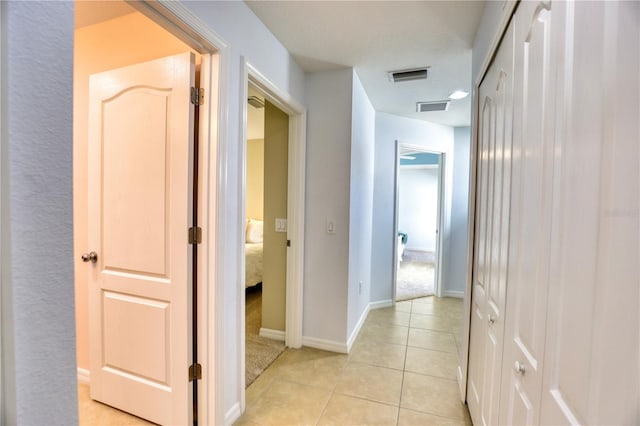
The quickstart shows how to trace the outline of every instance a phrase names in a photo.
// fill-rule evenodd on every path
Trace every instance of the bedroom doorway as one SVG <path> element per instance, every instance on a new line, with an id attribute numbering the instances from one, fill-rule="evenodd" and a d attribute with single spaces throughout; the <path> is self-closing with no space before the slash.
<path id="1" fill-rule="evenodd" d="M 246 388 L 285 350 L 287 264 L 288 159 L 289 116 L 267 99 L 266 95 L 253 85 L 249 83 L 247 103 L 247 123 L 245 181 L 245 233 L 244 237 L 245 257 L 245 384 Z"/>
<path id="2" fill-rule="evenodd" d="M 442 212 L 443 153 L 430 151 L 416 146 L 399 144 L 397 152 L 396 177 L 397 188 L 396 205 L 396 239 L 394 285 L 394 300 L 399 302 L 438 294 L 440 268 L 441 240 L 440 235 Z"/>
<path id="3" fill-rule="evenodd" d="M 286 91 L 281 90 L 243 57 L 241 75 L 241 101 L 244 123 L 239 140 L 239 179 L 241 183 L 240 199 L 241 215 L 246 215 L 245 208 L 247 185 L 247 149 L 249 112 L 255 106 L 249 105 L 249 98 L 252 94 L 260 99 L 251 99 L 255 104 L 264 101 L 265 123 L 263 168 L 267 164 L 267 170 L 277 168 L 280 175 L 278 187 L 285 190 L 273 198 L 279 206 L 273 216 L 263 210 L 263 239 L 264 250 L 263 269 L 270 260 L 268 249 L 270 233 L 277 243 L 277 253 L 284 253 L 282 289 L 277 297 L 281 308 L 265 308 L 277 314 L 279 323 L 275 323 L 261 312 L 261 322 L 258 334 L 291 348 L 300 348 L 302 344 L 303 290 L 304 262 L 304 219 L 306 168 L 306 109 Z M 246 316 L 245 257 L 247 217 L 240 217 L 237 241 L 238 275 L 241 279 L 237 286 L 237 301 L 239 308 L 235 329 L 239 350 L 237 385 L 241 394 L 240 410 L 244 412 L 246 405 L 245 395 L 246 375 Z M 268 150 L 271 133 L 279 138 L 281 151 L 287 154 L 273 160 Z M 268 302 L 269 271 L 263 270 L 262 295 L 265 307 Z M 264 193 L 264 209 L 273 197 Z M 271 117 L 270 110 L 276 118 Z"/>
<path id="4" fill-rule="evenodd" d="M 216 183 L 211 177 L 216 166 L 217 135 L 211 129 L 218 129 L 218 70 L 220 57 L 212 33 L 202 37 L 195 31 L 174 36 L 170 31 L 181 8 L 161 14 L 152 5 L 115 1 L 108 4 L 76 2 L 76 27 L 74 37 L 74 213 L 76 340 L 81 422 L 100 413 L 108 416 L 113 410 L 90 399 L 101 400 L 144 418 L 163 423 L 188 423 L 191 417 L 197 417 L 206 423 L 215 413 L 215 368 L 203 368 L 202 377 L 185 384 L 183 370 L 174 365 L 216 365 L 211 349 L 215 344 L 208 319 L 215 315 L 213 299 L 195 298 L 193 294 L 207 295 L 213 275 L 208 264 L 216 249 L 211 235 L 215 235 Z M 107 101 L 117 105 L 99 116 L 111 120 L 109 149 L 100 148 L 92 128 L 107 128 L 96 121 L 89 105 L 106 104 L 91 95 L 95 87 L 99 96 L 119 86 L 100 82 L 123 84 L 125 73 L 130 82 L 127 88 L 120 87 Z M 164 112 L 189 111 L 189 126 L 171 115 L 163 120 L 171 123 L 168 143 L 164 133 L 153 133 L 145 122 L 134 118 L 143 116 L 150 120 L 151 110 L 162 118 Z M 109 210 L 109 216 L 90 214 L 101 206 L 96 201 L 96 175 L 102 182 L 102 196 L 117 194 L 120 200 L 109 204 L 131 206 L 137 201 L 145 204 L 127 212 Z M 166 69 L 173 69 L 173 79 L 184 69 L 190 73 L 178 89 L 170 89 L 177 106 L 169 111 L 161 105 L 170 86 L 159 78 Z M 204 237 L 197 252 L 179 245 L 180 237 L 190 225 L 200 225 Z M 118 281 L 118 289 L 95 293 L 97 271 L 102 283 Z M 161 388 L 153 387 L 151 378 L 165 374 L 173 385 Z M 154 186 L 167 171 L 170 166 L 171 191 Z M 122 281 L 133 278 L 134 270 L 148 284 L 141 295 L 139 284 Z M 162 310 L 168 307 L 171 314 L 164 323 L 155 321 Z M 112 332 L 124 320 L 129 326 L 126 334 Z M 196 107 L 191 88 L 204 88 Z M 138 98 L 126 112 L 122 102 L 130 96 Z M 135 176 L 140 171 L 130 164 L 144 164 L 147 168 L 144 176 Z M 170 340 L 147 339 L 149 335 L 171 336 Z M 158 293 L 158 284 L 177 290 Z M 108 363 L 111 376 L 106 377 L 101 366 Z M 171 150 L 157 149 L 159 143 L 171 144 Z M 147 409 L 151 400 L 164 409 Z M 126 384 L 113 385 L 119 379 L 132 379 Z M 165 330 L 149 332 L 158 325 L 166 325 Z M 172 237 L 162 242 L 164 228 Z M 145 134 L 146 138 L 132 136 L 136 130 Z M 179 21 L 190 29 L 193 21 Z M 167 255 L 157 255 L 165 245 Z M 126 175 L 133 184 L 123 185 Z M 137 398 L 121 398 L 127 392 Z M 148 145 L 150 140 L 157 144 L 151 150 Z M 132 202 L 124 202 L 122 196 L 129 196 Z M 164 197 L 167 215 L 161 207 Z M 196 211 L 200 221 L 193 223 Z M 152 399 L 152 392 L 163 397 Z M 140 104 L 146 109 L 134 111 Z M 172 363 L 161 361 L 169 356 Z M 95 232 L 108 227 L 109 232 Z M 130 341 L 138 345 L 131 349 Z"/>

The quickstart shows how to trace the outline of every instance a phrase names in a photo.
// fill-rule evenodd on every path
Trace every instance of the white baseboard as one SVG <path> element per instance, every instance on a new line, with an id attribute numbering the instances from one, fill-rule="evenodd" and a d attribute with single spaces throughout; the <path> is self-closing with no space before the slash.
<path id="1" fill-rule="evenodd" d="M 285 332 L 283 331 L 264 328 L 260 328 L 259 335 L 261 337 L 269 338 L 274 340 L 285 341 Z"/>
<path id="2" fill-rule="evenodd" d="M 366 319 L 371 308 L 370 302 L 366 307 L 358 321 L 353 331 L 347 341 L 347 353 L 350 353 L 353 345 L 358 336 L 361 329 Z"/>
<path id="3" fill-rule="evenodd" d="M 318 338 L 308 337 L 302 336 L 302 345 L 305 346 L 328 351 L 340 353 L 348 354 L 348 349 L 347 344 Z"/>
<path id="4" fill-rule="evenodd" d="M 241 408 L 240 407 L 240 403 L 236 403 L 226 412 L 224 422 L 225 425 L 232 425 L 239 419 L 242 414 Z"/>
<path id="5" fill-rule="evenodd" d="M 384 300 L 375 302 L 371 302 L 369 305 L 369 309 L 371 310 L 383 308 L 392 307 L 394 302 L 390 299 L 386 300 Z"/>
<path id="6" fill-rule="evenodd" d="M 460 398 L 463 403 L 465 402 L 465 383 L 463 383 L 462 378 L 462 369 L 460 365 L 458 365 L 457 370 L 457 381 L 459 389 L 459 394 Z"/>
<path id="7" fill-rule="evenodd" d="M 446 297 L 463 298 L 465 294 L 464 291 L 446 290 L 445 289 L 442 293 L 442 297 Z"/>
<path id="8" fill-rule="evenodd" d="M 83 383 L 89 383 L 90 381 L 90 371 L 86 369 L 77 367 L 77 378 L 78 382 Z"/>

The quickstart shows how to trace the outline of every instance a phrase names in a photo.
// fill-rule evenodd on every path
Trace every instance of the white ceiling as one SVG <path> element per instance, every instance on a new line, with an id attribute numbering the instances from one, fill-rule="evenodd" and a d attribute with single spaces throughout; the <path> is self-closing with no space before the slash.
<path id="1" fill-rule="evenodd" d="M 451 92 L 457 89 L 471 92 L 471 49 L 484 6 L 484 1 L 452 1 L 247 1 L 245 2 L 292 54 L 300 66 L 308 72 L 347 67 L 355 68 L 376 110 L 452 126 L 468 126 L 470 122 L 470 97 L 457 101 L 452 101 L 448 111 L 415 113 L 415 102 L 446 100 Z M 390 83 L 386 72 L 430 65 L 429 79 L 412 82 Z"/>
<path id="2" fill-rule="evenodd" d="M 301 67 L 308 72 L 347 67 L 355 68 L 376 110 L 402 116 L 453 126 L 468 126 L 470 122 L 470 97 L 451 103 L 448 111 L 415 113 L 415 102 L 445 100 L 453 90 L 462 89 L 471 92 L 471 49 L 485 1 L 273 1 L 265 0 L 245 2 L 292 54 Z M 125 3 L 119 1 L 76 0 L 76 29 L 136 11 Z M 429 79 L 425 80 L 396 83 L 389 82 L 387 72 L 430 65 Z"/>

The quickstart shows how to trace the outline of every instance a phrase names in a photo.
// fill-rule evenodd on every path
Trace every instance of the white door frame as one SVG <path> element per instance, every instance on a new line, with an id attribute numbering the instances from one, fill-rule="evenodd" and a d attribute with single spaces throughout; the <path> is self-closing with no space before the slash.
<path id="1" fill-rule="evenodd" d="M 198 316 L 197 321 L 199 333 L 198 358 L 202 366 L 202 379 L 199 383 L 199 411 L 198 416 L 200 424 L 224 424 L 223 378 L 222 363 L 224 353 L 223 302 L 224 247 L 225 201 L 228 197 L 225 178 L 227 171 L 227 111 L 221 108 L 227 104 L 227 85 L 222 83 L 228 81 L 228 76 L 230 49 L 227 43 L 181 3 L 169 0 L 143 0 L 126 2 L 174 35 L 202 55 L 200 86 L 205 89 L 205 100 L 200 109 L 200 117 L 207 117 L 200 121 L 199 142 L 199 185 L 198 189 L 200 226 L 203 230 L 202 242 L 198 251 Z"/>
<path id="2" fill-rule="evenodd" d="M 397 140 L 395 142 L 395 166 L 394 179 L 395 183 L 394 200 L 394 212 L 393 221 L 394 225 L 393 276 L 392 304 L 396 303 L 397 274 L 398 256 L 398 240 L 397 236 L 399 223 L 399 188 L 400 180 L 399 176 L 400 168 L 400 146 L 421 152 L 439 155 L 438 186 L 438 202 L 437 223 L 438 229 L 436 237 L 436 267 L 434 281 L 434 295 L 438 297 L 442 297 L 443 290 L 442 285 L 443 246 L 444 220 L 444 207 L 446 194 L 444 189 L 445 183 L 445 175 L 444 171 L 446 163 L 446 154 L 447 153 L 422 146 L 408 143 L 403 143 Z"/>
<path id="3" fill-rule="evenodd" d="M 4 188 L 2 180 L 2 176 L 3 172 L 5 155 L 2 153 L 6 146 L 5 133 L 3 130 L 0 135 L 0 200 L 3 199 L 1 195 Z M 2 70 L 4 70 L 4 44 L 0 42 L 0 99 L 4 99 L 2 92 L 5 87 L 5 76 Z M 4 351 L 5 345 L 2 336 L 2 331 L 3 327 L 0 327 L 0 383 L 4 383 L 4 376 L 3 372 L 4 364 Z M 1 255 L 5 250 L 2 243 L 2 229 L 4 229 L 3 212 L 2 212 L 4 205 L 0 203 L 0 258 L 5 257 Z M 2 262 L 0 262 L 0 322 L 4 323 L 3 318 L 2 309 L 3 301 Z M 0 413 L 4 413 L 4 395 L 3 390 L 4 386 L 0 386 Z M 4 115 L 4 102 L 0 102 L 0 129 L 3 129 Z M 5 36 L 2 24 L 3 6 L 0 4 L 0 38 Z M 0 414 L 0 424 L 5 420 Z"/>
<path id="4" fill-rule="evenodd" d="M 241 281 L 237 286 L 239 303 L 238 318 L 236 322 L 236 334 L 239 338 L 240 356 L 240 375 L 238 381 L 241 392 L 241 408 L 243 413 L 246 405 L 245 396 L 245 293 L 244 289 L 245 269 L 244 237 L 246 193 L 246 153 L 248 93 L 249 83 L 265 95 L 266 99 L 289 116 L 288 165 L 287 230 L 287 237 L 291 242 L 291 246 L 287 248 L 286 285 L 285 346 L 299 349 L 302 345 L 303 274 L 304 270 L 304 238 L 306 155 L 306 109 L 288 93 L 281 90 L 243 57 L 241 57 L 242 68 L 240 82 L 241 87 L 240 94 L 241 122 L 240 137 L 238 143 L 241 164 L 239 168 L 241 187 L 239 199 L 239 209 L 241 216 L 237 232 L 238 240 L 243 242 L 238 245 L 238 275 Z"/>

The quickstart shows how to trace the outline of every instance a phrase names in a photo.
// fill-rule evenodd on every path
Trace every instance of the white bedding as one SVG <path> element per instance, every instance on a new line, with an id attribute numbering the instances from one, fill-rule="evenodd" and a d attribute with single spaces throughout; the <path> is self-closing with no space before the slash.
<path id="1" fill-rule="evenodd" d="M 262 282 L 263 264 L 263 243 L 245 243 L 245 288 L 253 286 Z"/>

